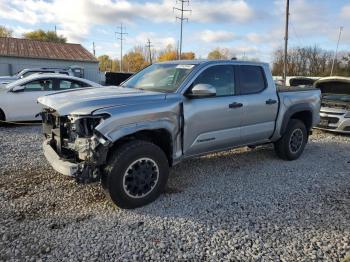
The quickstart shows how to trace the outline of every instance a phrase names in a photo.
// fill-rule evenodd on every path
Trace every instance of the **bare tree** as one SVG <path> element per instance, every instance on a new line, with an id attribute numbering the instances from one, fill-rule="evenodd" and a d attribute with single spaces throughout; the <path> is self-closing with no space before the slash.
<path id="1" fill-rule="evenodd" d="M 303 76 L 326 76 L 330 74 L 331 67 L 332 61 L 332 56 L 333 52 L 326 50 L 322 49 L 315 45 L 315 46 L 298 47 L 292 48 L 288 51 L 288 64 L 287 69 L 288 75 Z M 347 52 L 343 52 L 336 61 L 337 61 L 334 67 L 334 75 L 350 76 L 350 56 Z M 274 75 L 283 75 L 283 62 L 284 64 L 283 50 L 280 48 L 274 52 L 273 59 L 273 68 L 272 70 Z"/>

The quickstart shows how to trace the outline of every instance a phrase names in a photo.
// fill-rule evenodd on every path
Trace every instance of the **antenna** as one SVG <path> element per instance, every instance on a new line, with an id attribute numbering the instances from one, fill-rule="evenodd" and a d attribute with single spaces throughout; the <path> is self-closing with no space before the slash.
<path id="1" fill-rule="evenodd" d="M 175 7 L 173 7 L 173 11 L 175 11 L 176 10 L 181 12 L 181 16 L 180 17 L 176 16 L 176 19 L 180 20 L 181 27 L 180 32 L 180 42 L 179 51 L 179 55 L 178 59 L 180 60 L 181 59 L 182 51 L 182 47 L 183 29 L 183 22 L 185 19 L 188 23 L 188 18 L 184 17 L 184 13 L 187 12 L 192 12 L 192 10 L 190 9 L 184 9 L 184 3 L 188 3 L 186 4 L 189 5 L 189 0 L 177 0 L 176 3 L 176 5 L 179 1 L 181 4 L 181 8 Z"/>
<path id="2" fill-rule="evenodd" d="M 153 47 L 153 45 L 151 45 L 151 43 L 150 39 L 148 39 L 146 47 L 148 48 L 149 54 L 149 61 L 151 65 L 152 63 L 152 56 L 151 47 Z"/>
<path id="3" fill-rule="evenodd" d="M 340 40 L 342 31 L 343 30 L 343 26 L 340 26 L 339 31 L 338 39 L 336 48 L 332 63 L 332 65 L 330 75 L 331 76 L 333 75 L 333 71 L 336 58 L 338 50 Z"/>
<path id="4" fill-rule="evenodd" d="M 125 26 L 124 28 L 123 23 L 121 23 L 121 25 L 117 27 L 119 30 L 119 32 L 115 32 L 116 36 L 118 35 L 117 39 L 120 40 L 120 72 L 124 71 L 123 70 L 122 68 L 123 52 L 123 41 L 126 39 L 122 36 L 127 35 L 129 34 L 125 32 Z"/>

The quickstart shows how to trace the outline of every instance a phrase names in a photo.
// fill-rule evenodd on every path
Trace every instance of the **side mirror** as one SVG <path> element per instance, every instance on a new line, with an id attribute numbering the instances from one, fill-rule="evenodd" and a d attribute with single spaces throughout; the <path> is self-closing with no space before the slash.
<path id="1" fill-rule="evenodd" d="M 25 87 L 23 86 L 16 86 L 12 88 L 11 91 L 14 92 L 18 92 L 23 91 Z"/>
<path id="2" fill-rule="evenodd" d="M 192 88 L 190 96 L 193 97 L 208 97 L 215 96 L 216 94 L 216 88 L 211 85 L 207 84 L 197 84 Z"/>

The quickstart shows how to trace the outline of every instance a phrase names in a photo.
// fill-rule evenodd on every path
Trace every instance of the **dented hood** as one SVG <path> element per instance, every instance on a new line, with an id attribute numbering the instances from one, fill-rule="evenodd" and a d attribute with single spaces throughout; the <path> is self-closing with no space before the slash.
<path id="1" fill-rule="evenodd" d="M 87 115 L 92 113 L 96 110 L 104 108 L 113 107 L 124 106 L 142 103 L 149 103 L 161 100 L 165 100 L 165 93 L 145 91 L 143 90 L 112 86 L 112 87 L 95 88 L 87 89 L 79 89 L 61 92 L 45 96 L 39 98 L 38 101 L 44 108 L 49 108 L 54 110 L 61 116 L 70 114 L 79 115 Z"/>

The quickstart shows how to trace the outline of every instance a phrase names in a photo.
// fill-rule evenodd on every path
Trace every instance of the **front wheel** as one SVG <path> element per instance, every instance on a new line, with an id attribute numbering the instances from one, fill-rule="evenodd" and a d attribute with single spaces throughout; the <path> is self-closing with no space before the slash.
<path id="1" fill-rule="evenodd" d="M 156 145 L 146 141 L 133 140 L 123 145 L 113 153 L 102 177 L 102 184 L 107 194 L 118 207 L 128 209 L 139 207 L 147 204 L 155 200 L 165 188 L 169 172 L 169 167 L 168 160 L 163 150 Z"/>
<path id="2" fill-rule="evenodd" d="M 300 157 L 303 152 L 308 139 L 308 134 L 304 123 L 297 119 L 291 119 L 288 124 L 287 129 L 284 135 L 278 141 L 274 143 L 275 153 L 281 158 L 287 160 L 294 160 Z"/>

